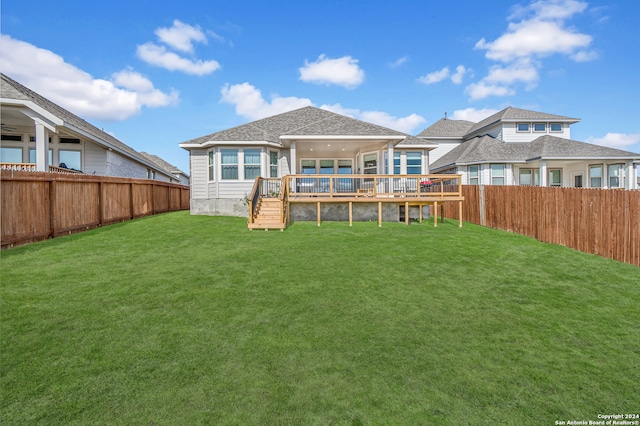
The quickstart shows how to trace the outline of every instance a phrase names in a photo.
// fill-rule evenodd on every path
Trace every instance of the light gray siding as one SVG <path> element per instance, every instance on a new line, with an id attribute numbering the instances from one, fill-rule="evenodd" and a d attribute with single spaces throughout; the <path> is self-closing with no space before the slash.
<path id="1" fill-rule="evenodd" d="M 106 165 L 107 161 L 107 150 L 104 148 L 89 142 L 85 142 L 84 153 L 84 172 L 88 174 L 103 175 L 107 175 L 107 169 Z"/>
<path id="2" fill-rule="evenodd" d="M 191 195 L 192 199 L 205 199 L 209 198 L 208 193 L 208 155 L 206 149 L 193 149 L 190 151 L 191 173 Z"/>
<path id="3" fill-rule="evenodd" d="M 455 140 L 437 140 L 438 147 L 430 151 L 429 152 L 429 164 L 432 164 L 446 154 L 459 145 L 461 141 L 457 139 Z"/>
<path id="4" fill-rule="evenodd" d="M 114 151 L 107 151 L 107 175 L 112 176 L 123 176 L 135 178 L 147 178 L 147 167 L 128 158 Z"/>

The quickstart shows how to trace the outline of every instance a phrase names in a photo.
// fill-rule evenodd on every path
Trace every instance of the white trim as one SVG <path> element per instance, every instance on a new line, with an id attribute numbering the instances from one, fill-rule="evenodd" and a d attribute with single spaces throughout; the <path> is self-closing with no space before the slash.
<path id="1" fill-rule="evenodd" d="M 188 150 L 192 148 L 207 148 L 213 146 L 218 146 L 222 145 L 231 146 L 235 146 L 256 145 L 272 147 L 280 149 L 284 147 L 280 144 L 271 142 L 263 141 L 207 141 L 202 143 L 183 143 L 179 144 L 179 147 Z"/>
<path id="2" fill-rule="evenodd" d="M 396 140 L 400 141 L 406 139 L 407 136 L 397 135 L 398 136 L 384 135 L 367 136 L 339 135 L 283 135 L 278 138 L 284 140 Z"/>

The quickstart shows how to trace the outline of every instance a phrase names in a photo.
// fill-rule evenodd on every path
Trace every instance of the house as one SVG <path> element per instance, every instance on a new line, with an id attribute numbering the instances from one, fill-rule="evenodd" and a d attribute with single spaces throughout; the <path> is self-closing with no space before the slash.
<path id="1" fill-rule="evenodd" d="M 292 207 L 291 213 L 295 218 L 309 220 L 320 214 L 320 206 L 313 203 L 350 195 L 358 204 L 355 215 L 362 220 L 375 218 L 375 207 L 372 216 L 368 216 L 357 194 L 369 191 L 373 194 L 385 194 L 385 206 L 378 206 L 386 220 L 398 220 L 399 209 L 387 199 L 403 184 L 406 191 L 408 180 L 384 181 L 387 189 L 382 189 L 383 179 L 373 181 L 376 175 L 391 175 L 418 176 L 429 174 L 429 150 L 436 148 L 436 144 L 404 133 L 314 107 L 306 107 L 259 120 L 184 142 L 179 145 L 190 152 L 191 178 L 191 213 L 198 214 L 247 216 L 247 203 L 257 177 L 272 178 L 293 177 L 289 185 L 290 190 L 298 195 L 305 193 L 312 197 Z M 346 215 L 346 197 L 345 199 L 340 213 Z M 419 182 L 414 179 L 411 184 L 416 191 Z M 327 212 L 322 212 L 325 217 L 339 217 L 338 213 L 332 216 Z M 370 174 L 372 178 L 361 178 Z"/>
<path id="2" fill-rule="evenodd" d="M 175 166 L 167 162 L 161 158 L 155 155 L 146 152 L 142 151 L 139 153 L 150 161 L 154 163 L 159 167 L 170 172 L 174 177 L 177 181 L 177 183 L 188 186 L 190 184 L 190 180 L 189 175 L 185 173 Z"/>
<path id="3" fill-rule="evenodd" d="M 430 168 L 432 173 L 452 173 L 461 174 L 463 184 L 516 185 L 537 185 L 542 186 L 639 189 L 640 154 L 571 140 L 570 126 L 581 120 L 574 118 L 509 107 L 477 123 L 461 120 L 441 119 L 416 136 L 438 144 L 438 148 L 432 151 Z"/>
<path id="4" fill-rule="evenodd" d="M 177 183 L 184 180 L 173 166 L 168 167 L 143 155 L 117 139 L 5 75 L 0 73 L 1 84 L 0 88 L 1 128 L 0 167 L 14 169 L 38 171 L 78 171 L 89 174 L 137 178 L 145 178 Z"/>

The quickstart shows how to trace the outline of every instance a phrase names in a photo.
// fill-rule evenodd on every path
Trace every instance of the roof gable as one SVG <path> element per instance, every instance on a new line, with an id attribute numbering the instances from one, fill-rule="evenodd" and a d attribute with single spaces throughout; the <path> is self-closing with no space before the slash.
<path id="1" fill-rule="evenodd" d="M 418 134 L 417 137 L 422 137 L 426 138 L 431 137 L 441 137 L 460 138 L 469 132 L 469 129 L 477 123 L 465 120 L 453 120 L 445 118 L 442 118 Z"/>
<path id="2" fill-rule="evenodd" d="M 527 121 L 550 121 L 576 123 L 580 121 L 580 119 L 563 116 L 539 112 L 512 107 L 508 107 L 490 116 L 472 126 L 467 132 L 466 136 L 473 136 L 474 133 L 486 127 L 501 121 L 511 122 L 520 120 Z"/>
<path id="3" fill-rule="evenodd" d="M 184 142 L 182 144 L 201 144 L 211 141 L 260 141 L 276 143 L 280 143 L 280 136 L 383 136 L 407 138 L 407 134 L 370 123 L 318 108 L 309 106 L 252 122 L 229 129 L 207 135 Z"/>

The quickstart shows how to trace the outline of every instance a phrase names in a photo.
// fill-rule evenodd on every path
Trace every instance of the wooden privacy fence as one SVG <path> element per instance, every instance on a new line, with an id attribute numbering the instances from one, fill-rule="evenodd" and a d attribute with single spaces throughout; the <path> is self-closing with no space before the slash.
<path id="1" fill-rule="evenodd" d="M 113 223 L 165 212 L 189 209 L 190 195 L 188 186 L 153 180 L 109 177 L 78 174 L 63 174 L 39 172 L 27 172 L 2 170 L 0 175 L 1 187 L 0 199 L 1 243 L 2 248 L 86 230 Z"/>
<path id="2" fill-rule="evenodd" d="M 640 190 L 567 188 L 516 186 L 492 186 L 464 185 L 462 193 L 465 198 L 463 214 L 463 220 L 477 224 L 533 237 L 540 241 L 562 245 L 581 251 L 640 266 Z M 453 206 L 445 205 L 445 217 L 458 219 L 458 211 Z"/>

